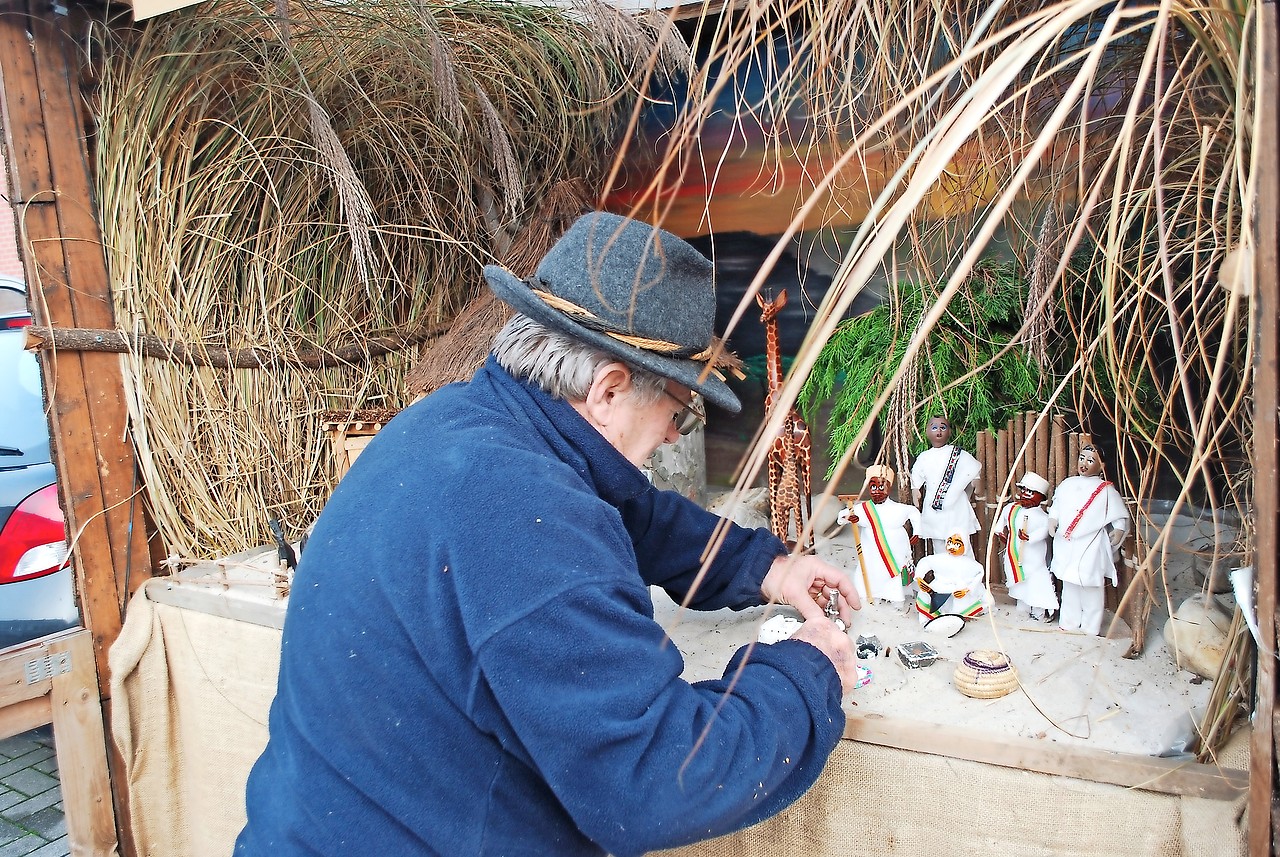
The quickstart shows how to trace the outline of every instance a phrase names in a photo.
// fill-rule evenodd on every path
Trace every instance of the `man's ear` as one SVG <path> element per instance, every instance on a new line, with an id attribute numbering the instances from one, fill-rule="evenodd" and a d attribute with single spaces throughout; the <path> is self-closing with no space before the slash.
<path id="1" fill-rule="evenodd" d="M 597 369 L 586 398 L 579 410 L 592 424 L 601 429 L 608 427 L 618 420 L 619 408 L 622 401 L 633 389 L 631 371 L 624 363 L 614 361 L 603 365 Z"/>

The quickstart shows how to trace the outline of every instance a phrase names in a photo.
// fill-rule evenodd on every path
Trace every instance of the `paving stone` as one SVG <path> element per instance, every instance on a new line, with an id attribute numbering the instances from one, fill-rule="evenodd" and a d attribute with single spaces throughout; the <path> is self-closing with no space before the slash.
<path id="1" fill-rule="evenodd" d="M 27 799 L 27 796 L 4 787 L 0 785 L 0 815 L 3 815 L 7 809 Z"/>
<path id="2" fill-rule="evenodd" d="M 42 849 L 54 843 L 48 843 L 43 839 L 32 834 L 27 834 L 21 838 L 0 846 L 0 857 L 28 857 L 33 854 L 40 853 Z M 68 854 L 69 850 L 58 851 L 43 851 L 43 857 L 53 857 L 58 854 Z"/>
<path id="3" fill-rule="evenodd" d="M 28 830 L 48 840 L 54 840 L 67 834 L 66 820 L 60 805 L 52 805 L 34 813 L 22 820 L 22 825 Z"/>
<path id="4" fill-rule="evenodd" d="M 0 741 L 0 755 L 9 758 L 19 757 L 40 748 L 40 743 L 32 737 L 28 737 L 31 733 L 21 735 Z"/>
<path id="5" fill-rule="evenodd" d="M 51 776 L 30 768 L 26 768 L 1 779 L 4 786 L 29 796 L 34 796 L 42 794 L 59 785 L 59 781 Z"/>
<path id="6" fill-rule="evenodd" d="M 54 777 L 58 777 L 58 767 L 56 755 L 51 755 L 50 757 L 37 762 L 30 767 Z"/>
<path id="7" fill-rule="evenodd" d="M 49 759 L 54 753 L 50 748 L 37 747 L 20 756 L 9 760 L 0 764 L 0 780 L 3 780 L 13 773 L 33 766 Z"/>
<path id="8" fill-rule="evenodd" d="M 61 807 L 61 790 L 56 788 L 30 798 L 10 808 L 3 813 L 3 817 L 27 827 L 27 818 L 48 807 L 56 805 Z"/>
<path id="9" fill-rule="evenodd" d="M 0 817 L 0 843 L 7 843 L 22 837 L 27 833 L 27 831 L 6 819 Z"/>
<path id="10" fill-rule="evenodd" d="M 30 853 L 27 857 L 67 857 L 69 854 L 69 843 L 67 837 L 64 836 Z"/>

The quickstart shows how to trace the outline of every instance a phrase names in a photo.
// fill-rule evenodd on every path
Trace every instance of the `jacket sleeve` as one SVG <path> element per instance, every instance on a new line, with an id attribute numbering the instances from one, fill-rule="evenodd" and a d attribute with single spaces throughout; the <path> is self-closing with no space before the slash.
<path id="1" fill-rule="evenodd" d="M 476 708 L 502 720 L 485 725 L 541 775 L 582 832 L 615 857 L 627 857 L 725 834 L 762 820 L 796 800 L 813 784 L 845 727 L 838 676 L 825 655 L 805 642 L 791 640 L 739 650 L 720 679 L 691 685 L 680 679 L 683 659 L 645 611 L 649 593 L 640 586 L 584 585 L 547 600 L 487 640 L 481 651 L 482 685 L 497 703 Z"/>
<path id="2" fill-rule="evenodd" d="M 766 529 L 747 529 L 729 522 L 723 539 L 705 576 L 698 581 L 703 552 L 715 536 L 722 519 L 675 492 L 652 489 L 624 503 L 620 509 L 624 524 L 632 540 L 641 576 L 647 584 L 661 587 L 679 604 L 694 589 L 689 606 L 703 611 L 728 607 L 738 610 L 763 603 L 760 586 L 773 560 L 787 553 L 785 545 Z"/>

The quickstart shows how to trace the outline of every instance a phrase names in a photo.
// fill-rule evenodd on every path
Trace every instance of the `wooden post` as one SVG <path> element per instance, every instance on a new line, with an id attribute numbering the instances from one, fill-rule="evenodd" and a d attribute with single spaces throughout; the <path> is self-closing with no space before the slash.
<path id="1" fill-rule="evenodd" d="M 1055 486 L 1067 476 L 1068 440 L 1065 415 L 1055 414 L 1053 418 L 1053 427 L 1052 432 L 1053 442 L 1052 473 L 1046 475 L 1050 482 L 1051 486 Z"/>
<path id="2" fill-rule="evenodd" d="M 81 48 L 70 34 L 76 27 L 49 4 L 18 0 L 0 16 L 0 110 L 10 182 L 7 194 L 21 239 L 20 251 L 36 320 L 50 327 L 110 328 L 115 326 L 105 260 L 101 247 L 79 82 Z M 150 576 L 151 565 L 137 473 L 128 433 L 127 414 L 119 357 L 105 352 L 41 352 L 46 392 L 51 404 L 52 447 L 68 529 L 74 536 L 74 561 L 83 621 L 92 637 L 98 698 L 109 686 L 107 652 L 119 633 L 127 596 Z M 113 785 L 119 805 L 123 808 L 123 770 L 113 757 Z M 99 723 L 96 752 L 106 757 L 107 749 Z M 78 805 L 67 804 L 69 827 L 83 824 L 70 816 Z M 88 721 L 78 717 L 71 722 L 72 731 L 81 730 Z M 122 838 L 126 853 L 133 853 L 124 824 Z M 97 818 L 88 820 L 89 828 L 97 830 Z"/>
<path id="3" fill-rule="evenodd" d="M 1265 145 L 1258 139 L 1259 153 L 1254 238 L 1258 360 L 1255 370 L 1254 475 L 1254 506 L 1256 510 L 1255 567 L 1259 637 L 1258 669 L 1250 751 L 1250 793 L 1248 809 L 1248 849 L 1250 857 L 1264 857 L 1276 853 L 1276 832 L 1280 829 L 1275 798 L 1277 745 L 1280 733 L 1275 722 L 1277 689 L 1276 628 L 1277 577 L 1280 571 L 1276 547 L 1280 538 L 1280 461 L 1277 452 L 1278 441 L 1277 410 L 1280 405 L 1280 353 L 1276 344 L 1280 331 L 1280 283 L 1277 278 L 1280 219 L 1277 198 L 1280 187 L 1280 173 L 1275 144 Z M 1259 4 L 1259 27 L 1261 74 L 1257 82 L 1258 124 L 1264 136 L 1280 134 L 1280 110 L 1277 103 L 1280 80 L 1278 71 L 1277 14 L 1274 1 Z"/>

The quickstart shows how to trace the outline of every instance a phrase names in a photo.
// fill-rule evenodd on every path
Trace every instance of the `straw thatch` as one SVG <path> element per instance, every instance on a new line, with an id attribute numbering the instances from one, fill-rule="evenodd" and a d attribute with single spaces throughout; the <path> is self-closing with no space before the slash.
<path id="1" fill-rule="evenodd" d="M 632 19 L 595 3 L 579 3 L 571 13 L 547 7 L 477 2 L 435 3 L 394 0 L 369 6 L 350 4 L 290 5 L 263 13 L 243 4 L 209 3 L 132 28 L 114 24 L 97 32 L 96 153 L 102 223 L 119 324 L 127 339 L 168 342 L 185 353 L 253 353 L 269 369 L 202 366 L 145 356 L 138 348 L 125 357 L 133 432 L 152 517 L 171 557 L 196 558 L 228 554 L 272 540 L 266 520 L 279 517 L 294 537 L 311 522 L 333 486 L 333 465 L 319 425 L 321 414 L 406 405 L 405 375 L 421 348 L 481 291 L 480 266 L 496 260 L 522 267 L 521 254 L 540 253 L 561 219 L 597 199 L 613 146 L 653 55 L 677 56 L 665 19 Z"/>

